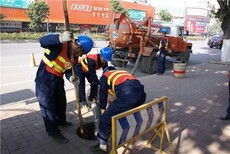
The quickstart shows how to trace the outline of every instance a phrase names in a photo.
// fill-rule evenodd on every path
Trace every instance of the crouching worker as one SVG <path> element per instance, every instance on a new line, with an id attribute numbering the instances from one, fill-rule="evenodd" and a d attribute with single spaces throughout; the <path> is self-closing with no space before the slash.
<path id="1" fill-rule="evenodd" d="M 101 49 L 99 54 L 89 54 L 85 57 L 81 59 L 79 63 L 75 65 L 76 74 L 78 77 L 80 81 L 79 88 L 79 97 L 81 104 L 84 107 L 82 108 L 88 109 L 88 103 L 86 99 L 85 84 L 85 78 L 90 84 L 90 94 L 88 100 L 92 102 L 94 100 L 92 99 L 97 99 L 98 91 L 99 80 L 97 75 L 96 71 L 102 68 L 102 69 L 106 69 L 104 68 L 108 67 L 108 61 L 111 61 L 112 59 L 112 49 L 109 47 L 105 47 Z"/>
<path id="2" fill-rule="evenodd" d="M 78 61 L 78 57 L 89 52 L 93 46 L 93 40 L 87 36 L 79 36 L 75 39 L 73 38 L 73 34 L 67 31 L 59 35 L 55 34 L 43 36 L 40 40 L 41 47 L 46 48 L 44 55 L 37 71 L 35 80 L 36 84 L 36 96 L 38 100 L 46 130 L 47 134 L 53 138 L 60 143 L 67 143 L 69 140 L 62 135 L 58 126 L 71 126 L 72 123 L 66 121 L 66 105 L 67 101 L 64 86 L 64 82 L 63 75 L 67 73 L 67 72 L 71 72 L 71 67 L 72 67 L 70 59 L 71 52 L 72 51 L 68 50 L 67 42 L 69 42 L 76 62 Z"/>
<path id="3" fill-rule="evenodd" d="M 95 151 L 103 153 L 107 153 L 107 142 L 111 133 L 111 122 L 112 116 L 116 115 L 141 105 L 145 102 L 146 97 L 146 93 L 144 91 L 144 86 L 132 75 L 126 71 L 120 70 L 115 70 L 115 68 L 111 66 L 109 66 L 109 67 L 105 69 L 103 74 L 100 80 L 99 107 L 101 108 L 102 114 L 100 119 L 99 128 L 97 136 L 98 140 L 98 144 L 94 146 L 91 147 L 91 150 L 95 152 Z M 107 103 L 108 92 L 110 94 L 116 95 L 116 97 L 110 104 L 106 109 Z"/>

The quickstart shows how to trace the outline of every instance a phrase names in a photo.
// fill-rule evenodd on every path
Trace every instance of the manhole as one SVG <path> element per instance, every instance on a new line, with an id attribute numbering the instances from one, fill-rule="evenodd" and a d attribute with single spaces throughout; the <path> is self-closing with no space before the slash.
<path id="1" fill-rule="evenodd" d="M 94 122 L 90 122 L 90 123 L 83 124 L 83 133 L 81 132 L 81 128 L 79 127 L 76 131 L 77 135 L 81 138 L 89 140 L 96 140 L 97 138 L 95 135 L 94 130 L 95 132 L 95 126 Z"/>

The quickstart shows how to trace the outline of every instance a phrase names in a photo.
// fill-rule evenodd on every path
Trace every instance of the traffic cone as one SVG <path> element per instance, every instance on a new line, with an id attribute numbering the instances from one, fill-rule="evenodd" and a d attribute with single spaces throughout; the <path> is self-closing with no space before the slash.
<path id="1" fill-rule="evenodd" d="M 34 57 L 34 53 L 32 53 L 31 58 L 31 66 L 34 67 L 36 66 L 35 58 Z"/>

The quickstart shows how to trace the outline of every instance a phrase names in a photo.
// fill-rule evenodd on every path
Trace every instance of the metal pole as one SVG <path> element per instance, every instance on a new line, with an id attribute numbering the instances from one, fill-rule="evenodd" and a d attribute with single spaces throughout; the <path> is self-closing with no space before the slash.
<path id="1" fill-rule="evenodd" d="M 47 29 L 47 35 L 49 32 L 49 16 L 48 18 L 49 14 L 48 14 L 46 19 Z M 47 6 L 48 5 L 47 0 L 46 1 Z"/>
<path id="2" fill-rule="evenodd" d="M 78 86 L 76 85 L 77 86 L 73 86 L 75 87 L 75 91 L 76 101 L 78 112 L 80 126 L 80 130 L 82 134 L 84 133 L 83 126 L 83 122 L 81 112 L 80 103 L 79 99 Z M 63 4 L 64 17 L 65 21 L 65 27 L 67 31 L 70 31 L 70 27 L 68 15 L 67 4 L 66 0 L 62 0 Z M 71 54 L 69 55 L 71 55 L 72 71 L 72 75 L 75 80 L 76 78 L 75 65 L 75 61 L 73 53 L 71 48 L 71 44 L 69 44 L 70 42 L 68 44 L 68 50 L 70 50 Z"/>
<path id="3" fill-rule="evenodd" d="M 49 32 L 49 19 L 47 15 L 47 35 Z"/>

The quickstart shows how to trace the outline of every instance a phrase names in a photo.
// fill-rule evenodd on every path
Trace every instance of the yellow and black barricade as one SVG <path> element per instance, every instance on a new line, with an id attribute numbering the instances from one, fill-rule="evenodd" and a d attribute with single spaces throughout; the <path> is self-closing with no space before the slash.
<path id="1" fill-rule="evenodd" d="M 129 148 L 129 147 L 135 139 L 149 132 L 153 134 L 151 136 L 147 143 L 148 145 L 150 144 L 152 149 L 160 153 L 164 154 L 167 152 L 163 151 L 163 147 L 164 135 L 166 134 L 167 139 L 169 144 L 169 149 L 170 153 L 173 153 L 173 150 L 169 133 L 167 128 L 166 121 L 167 107 L 168 97 L 163 97 L 159 99 L 158 99 L 135 108 L 112 117 L 112 149 L 110 153 L 111 154 L 115 154 L 119 153 L 117 151 L 120 147 L 124 147 L 124 149 L 122 153 L 125 153 Z M 158 136 L 160 140 L 159 147 L 156 146 L 152 144 L 153 140 Z"/>

